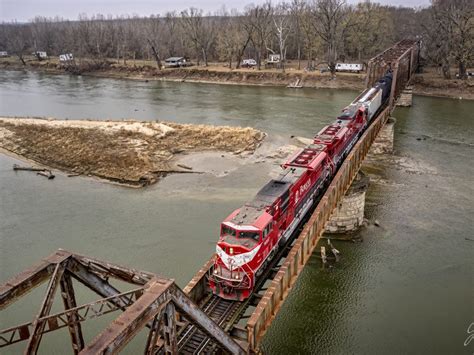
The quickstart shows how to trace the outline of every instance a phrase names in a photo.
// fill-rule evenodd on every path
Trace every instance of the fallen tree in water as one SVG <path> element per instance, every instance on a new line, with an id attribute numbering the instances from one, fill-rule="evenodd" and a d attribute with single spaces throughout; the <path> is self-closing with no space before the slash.
<path id="1" fill-rule="evenodd" d="M 75 174 L 95 176 L 123 184 L 138 186 L 145 186 L 156 182 L 159 178 L 171 173 L 196 173 L 174 163 L 176 156 L 190 152 L 207 151 L 224 151 L 237 153 L 254 152 L 266 135 L 252 128 L 182 124 L 166 122 L 110 121 L 64 120 L 25 118 L 0 118 L 0 148 L 41 164 Z"/>

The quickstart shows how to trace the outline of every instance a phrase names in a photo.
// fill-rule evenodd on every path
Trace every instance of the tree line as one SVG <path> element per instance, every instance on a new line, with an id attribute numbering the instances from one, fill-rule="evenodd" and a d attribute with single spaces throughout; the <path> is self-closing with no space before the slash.
<path id="1" fill-rule="evenodd" d="M 252 58 L 256 60 L 258 70 L 262 67 L 269 53 L 279 54 L 281 59 L 280 68 L 284 71 L 287 60 L 297 61 L 298 68 L 311 68 L 326 63 L 333 72 L 337 61 L 365 61 L 397 41 L 407 37 L 422 38 L 424 56 L 430 63 L 439 67 L 446 78 L 450 77 L 450 68 L 455 66 L 461 77 L 465 77 L 467 67 L 472 64 L 474 49 L 474 2 L 470 0 L 432 0 L 431 6 L 424 8 L 412 8 L 385 6 L 367 0 L 354 5 L 348 5 L 345 0 L 292 0 L 275 4 L 268 2 L 261 5 L 250 5 L 241 11 L 223 9 L 214 13 L 208 13 L 196 8 L 145 17 L 128 16 L 112 17 L 98 14 L 91 17 L 81 14 L 75 22 L 58 18 L 37 17 L 27 23 L 0 23 L 0 50 L 5 50 L 17 56 L 24 63 L 24 56 L 35 51 L 45 51 L 50 55 L 73 53 L 75 57 L 102 62 L 115 58 L 124 62 L 131 59 L 155 60 L 157 67 L 161 69 L 163 59 L 173 56 L 191 57 L 199 64 L 207 66 L 210 61 L 226 62 L 230 68 L 239 68 L 243 59 Z"/>

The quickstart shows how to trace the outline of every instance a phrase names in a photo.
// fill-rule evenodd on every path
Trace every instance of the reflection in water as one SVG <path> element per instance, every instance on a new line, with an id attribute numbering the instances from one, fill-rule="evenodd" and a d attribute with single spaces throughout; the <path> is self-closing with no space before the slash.
<path id="1" fill-rule="evenodd" d="M 395 148 L 398 158 L 379 166 L 386 184 L 372 184 L 367 195 L 367 218 L 380 220 L 381 228 L 371 226 L 361 232 L 364 242 L 360 244 L 335 243 L 344 257 L 334 270 L 321 270 L 317 257 L 311 260 L 268 333 L 262 347 L 264 352 L 274 354 L 305 353 L 473 353 L 463 344 L 473 313 L 473 244 L 465 238 L 472 237 L 474 221 L 473 165 L 473 122 L 469 114 L 474 108 L 474 102 L 415 97 L 412 109 L 397 109 Z M 67 178 L 59 173 L 53 182 L 30 174 L 11 171 L 13 159 L 0 154 L 0 282 L 60 247 L 173 277 L 183 286 L 213 251 L 220 221 L 255 193 L 265 182 L 272 167 L 267 164 L 243 165 L 223 178 L 207 175 L 182 175 L 169 177 L 157 185 L 141 190 L 132 190 L 82 178 Z M 79 118 L 132 118 L 253 126 L 270 133 L 270 137 L 296 135 L 311 137 L 355 96 L 355 92 L 335 90 L 287 90 L 283 88 L 250 87 L 127 81 L 0 71 L 0 115 L 25 115 Z M 45 289 L 37 289 L 20 304 L 0 313 L 2 328 L 24 321 L 37 312 L 39 298 Z M 68 333 L 43 337 L 43 352 L 70 351 Z M 86 340 L 90 339 L 109 319 L 85 324 Z M 126 349 L 132 352 L 142 351 L 142 344 L 136 342 Z M 78 297 L 85 302 L 91 297 L 87 291 L 78 291 Z M 3 353 L 19 353 L 20 346 Z"/>

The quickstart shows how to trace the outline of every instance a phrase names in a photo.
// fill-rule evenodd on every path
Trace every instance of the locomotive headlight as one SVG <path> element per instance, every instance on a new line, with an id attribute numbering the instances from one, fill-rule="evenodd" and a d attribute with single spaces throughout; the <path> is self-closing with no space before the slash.
<path id="1" fill-rule="evenodd" d="M 214 274 L 218 274 L 218 269 L 214 269 Z"/>
<path id="2" fill-rule="evenodd" d="M 230 255 L 233 255 L 233 248 L 231 247 L 230 246 L 229 251 Z"/>
<path id="3" fill-rule="evenodd" d="M 239 279 L 239 275 L 235 275 L 235 277 L 234 277 L 236 280 Z"/>

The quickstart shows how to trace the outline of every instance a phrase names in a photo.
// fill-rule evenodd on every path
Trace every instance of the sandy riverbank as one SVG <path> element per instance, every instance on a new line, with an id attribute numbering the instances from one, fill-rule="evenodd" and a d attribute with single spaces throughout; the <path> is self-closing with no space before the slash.
<path id="1" fill-rule="evenodd" d="M 251 128 L 182 124 L 167 122 L 111 121 L 65 120 L 29 118 L 0 118 L 0 149 L 50 168 L 55 168 L 70 174 L 93 176 L 126 185 L 140 187 L 155 183 L 162 177 L 172 173 L 200 173 L 179 162 L 179 158 L 189 153 L 202 152 L 226 152 L 238 155 L 245 153 L 252 154 L 265 138 L 266 134 Z"/>

